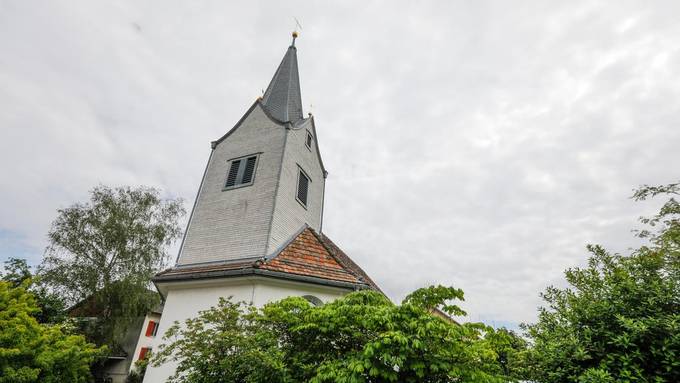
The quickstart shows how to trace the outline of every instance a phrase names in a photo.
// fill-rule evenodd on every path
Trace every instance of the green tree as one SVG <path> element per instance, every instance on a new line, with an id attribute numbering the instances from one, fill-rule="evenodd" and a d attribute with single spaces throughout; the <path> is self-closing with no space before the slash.
<path id="1" fill-rule="evenodd" d="M 463 293 L 458 289 L 438 286 L 417 290 L 397 306 L 375 291 L 354 292 L 322 306 L 312 306 L 303 298 L 293 297 L 269 304 L 259 310 L 245 304 L 222 299 L 218 305 L 181 324 L 176 322 L 163 337 L 165 342 L 153 356 L 152 363 L 157 366 L 171 359 L 178 362 L 177 374 L 169 381 L 190 383 L 237 382 L 475 382 L 503 382 L 511 380 L 503 374 L 496 347 L 508 339 L 484 325 L 467 323 L 460 325 L 451 320 L 431 313 L 435 308 L 458 315 L 464 314 L 460 308 L 447 302 L 454 299 L 462 299 Z"/>
<path id="2" fill-rule="evenodd" d="M 21 285 L 26 281 L 32 279 L 33 277 L 30 266 L 28 264 L 25 259 L 14 258 L 10 258 L 5 261 L 4 271 L 2 275 L 2 280 L 9 283 L 14 287 L 17 287 Z"/>
<path id="3" fill-rule="evenodd" d="M 40 283 L 40 278 L 35 276 L 31 270 L 25 259 L 11 258 L 5 261 L 4 272 L 1 279 L 9 283 L 14 287 L 18 287 L 27 284 L 29 292 L 31 292 L 35 298 L 40 311 L 34 315 L 39 323 L 57 323 L 62 322 L 66 317 L 64 300 L 56 294 L 51 292 L 44 284 Z"/>
<path id="4" fill-rule="evenodd" d="M 528 356 L 527 377 L 543 383 L 574 382 L 680 382 L 680 206 L 674 197 L 680 193 L 679 183 L 656 187 L 644 186 L 635 192 L 634 199 L 642 200 L 663 194 L 671 195 L 655 216 L 641 219 L 649 228 L 636 232 L 638 236 L 647 240 L 647 244 L 625 256 L 610 253 L 600 246 L 587 246 L 591 254 L 587 267 L 569 269 L 564 274 L 570 287 L 562 289 L 550 286 L 542 296 L 548 306 L 539 309 L 538 323 L 524 327 L 533 344 Z"/>
<path id="5" fill-rule="evenodd" d="M 149 358 L 145 358 L 137 361 L 126 378 L 125 383 L 143 383 L 144 378 L 149 361 Z"/>
<path id="6" fill-rule="evenodd" d="M 497 355 L 498 362 L 504 375 L 515 380 L 520 380 L 525 376 L 526 356 L 528 345 L 527 340 L 515 332 L 504 328 L 500 328 L 487 334 L 486 338 L 491 344 Z"/>
<path id="7" fill-rule="evenodd" d="M 26 291 L 26 284 L 15 288 L 8 282 L 0 281 L 0 383 L 51 383 L 72 382 L 77 383 L 91 381 L 90 364 L 101 355 L 103 349 L 97 349 L 94 345 L 87 343 L 84 337 L 79 335 L 71 335 L 69 327 L 65 324 L 55 325 L 39 324 L 34 316 L 39 310 L 32 294 Z"/>
<path id="8" fill-rule="evenodd" d="M 100 186 L 92 189 L 89 203 L 77 203 L 70 207 L 58 210 L 58 215 L 48 234 L 50 242 L 39 272 L 41 279 L 52 289 L 66 299 L 69 304 L 79 304 L 78 310 L 95 313 L 99 320 L 89 328 L 88 334 L 97 344 L 105 344 L 115 348 L 117 342 L 135 318 L 144 314 L 158 302 L 157 294 L 149 294 L 150 279 L 167 261 L 167 248 L 182 233 L 177 221 L 185 214 L 181 200 L 162 199 L 158 190 L 147 187 L 122 187 L 114 188 Z"/>

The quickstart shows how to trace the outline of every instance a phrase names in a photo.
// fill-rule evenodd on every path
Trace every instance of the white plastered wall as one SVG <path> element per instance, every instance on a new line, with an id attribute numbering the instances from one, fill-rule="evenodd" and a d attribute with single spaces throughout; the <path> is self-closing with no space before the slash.
<path id="1" fill-rule="evenodd" d="M 232 297 L 232 301 L 239 301 L 252 302 L 255 306 L 260 307 L 269 302 L 275 301 L 292 296 L 313 295 L 325 303 L 347 294 L 351 290 L 333 287 L 262 277 L 239 277 L 234 278 L 175 283 L 167 285 L 167 296 L 163 314 L 160 320 L 160 325 L 157 335 L 152 342 L 152 349 L 157 349 L 162 342 L 162 334 L 176 321 L 182 322 L 189 318 L 196 317 L 200 311 L 205 310 L 217 305 L 220 297 Z M 160 367 L 148 367 L 143 383 L 163 383 L 174 373 L 177 363 L 170 362 Z"/>
<path id="2" fill-rule="evenodd" d="M 155 336 L 146 336 L 146 332 L 150 321 L 155 321 L 153 322 L 159 323 L 161 318 L 161 314 L 153 312 L 149 312 L 145 317 L 142 326 L 140 330 L 138 340 L 134 352 L 132 356 L 132 361 L 130 367 L 131 372 L 135 367 L 135 363 L 138 361 L 141 350 L 144 347 L 153 348 L 155 340 Z"/>

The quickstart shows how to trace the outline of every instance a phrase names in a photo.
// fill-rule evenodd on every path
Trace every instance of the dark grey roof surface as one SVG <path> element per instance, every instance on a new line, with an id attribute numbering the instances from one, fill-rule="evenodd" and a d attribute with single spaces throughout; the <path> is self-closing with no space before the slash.
<path id="1" fill-rule="evenodd" d="M 292 44 L 287 50 L 276 72 L 262 98 L 262 103 L 272 117 L 282 122 L 290 122 L 294 123 L 303 118 L 301 95 L 297 60 L 296 47 Z"/>

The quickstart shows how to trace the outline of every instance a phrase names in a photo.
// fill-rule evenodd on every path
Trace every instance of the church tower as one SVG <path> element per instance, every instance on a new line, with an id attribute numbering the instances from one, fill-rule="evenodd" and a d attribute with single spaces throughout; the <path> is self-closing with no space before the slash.
<path id="1" fill-rule="evenodd" d="M 211 150 L 175 265 L 157 275 L 154 282 L 165 302 L 153 348 L 162 343 L 162 335 L 174 321 L 183 321 L 217 304 L 220 297 L 231 297 L 235 301 L 246 301 L 258 306 L 291 296 L 303 296 L 313 304 L 321 304 L 358 289 L 379 289 L 360 267 L 321 232 L 323 215 L 326 172 L 319 151 L 314 117 L 303 113 L 294 32 L 293 39 L 263 96 L 257 99 L 232 129 L 211 144 Z M 174 371 L 175 365 L 169 363 L 159 367 L 148 367 L 144 382 L 163 383 Z"/>
<path id="2" fill-rule="evenodd" d="M 295 40 L 288 48 L 263 97 L 255 102 L 238 123 L 222 137 L 212 143 L 212 150 L 180 252 L 177 265 L 217 263 L 237 259 L 265 257 L 270 255 L 305 224 L 319 233 L 321 228 L 326 173 L 319 153 L 313 117 L 303 117 Z"/>

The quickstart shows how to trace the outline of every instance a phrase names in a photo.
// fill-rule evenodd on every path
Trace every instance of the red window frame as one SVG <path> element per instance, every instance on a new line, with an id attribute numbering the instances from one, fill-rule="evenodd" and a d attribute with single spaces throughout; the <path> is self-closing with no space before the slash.
<path id="1" fill-rule="evenodd" d="M 146 347 L 142 347 L 139 354 L 139 360 L 144 360 L 151 349 L 152 348 Z"/>
<path id="2" fill-rule="evenodd" d="M 155 329 L 157 325 L 156 322 L 152 321 L 149 321 L 147 327 L 145 336 L 148 337 L 150 337 L 154 335 Z"/>

